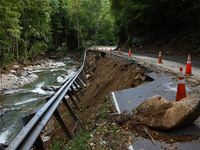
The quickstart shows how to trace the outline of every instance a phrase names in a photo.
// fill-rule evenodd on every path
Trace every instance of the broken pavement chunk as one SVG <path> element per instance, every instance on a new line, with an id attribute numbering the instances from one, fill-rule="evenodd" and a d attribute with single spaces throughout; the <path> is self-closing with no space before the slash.
<path id="1" fill-rule="evenodd" d="M 170 102 L 158 95 L 155 96 L 148 99 L 132 110 L 133 114 L 133 116 L 137 116 L 139 121 L 144 124 L 145 124 L 154 128 L 164 129 L 166 130 L 174 128 L 182 127 L 193 123 L 200 115 L 200 96 L 198 95 L 191 95 L 177 102 Z"/>

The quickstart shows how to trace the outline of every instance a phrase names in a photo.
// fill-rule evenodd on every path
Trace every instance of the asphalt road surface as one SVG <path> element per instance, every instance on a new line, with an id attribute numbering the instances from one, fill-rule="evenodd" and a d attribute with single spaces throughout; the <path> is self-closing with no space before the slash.
<path id="1" fill-rule="evenodd" d="M 119 113 L 126 111 L 131 112 L 133 108 L 137 107 L 139 105 L 147 99 L 155 95 L 160 95 L 169 101 L 172 101 L 176 99 L 177 84 L 177 80 L 172 76 L 168 76 L 163 73 L 159 75 L 153 72 L 147 74 L 153 81 L 143 84 L 137 87 L 119 91 L 115 91 L 109 94 L 113 97 L 112 98 L 118 112 Z M 140 64 L 144 63 L 146 64 L 153 65 L 161 69 L 168 70 L 175 73 L 179 73 L 179 68 L 182 67 L 185 71 L 187 63 L 187 57 L 178 57 L 162 55 L 162 63 L 158 63 L 158 54 L 148 53 L 137 53 L 131 54 L 131 58 L 127 53 L 122 52 L 118 55 L 118 51 L 113 50 L 112 54 L 113 53 L 116 55 L 129 58 L 140 63 Z M 177 146 L 177 149 L 188 150 L 200 150 L 200 139 L 191 142 L 179 143 L 175 143 L 172 145 L 167 144 L 163 142 L 156 141 L 156 146 L 153 145 L 151 140 L 140 138 L 142 137 L 135 137 L 136 141 L 127 148 L 133 150 L 162 150 L 161 146 L 163 147 L 167 147 L 167 149 L 173 149 Z M 200 136 L 200 116 L 196 121 L 194 125 L 189 126 L 173 130 L 165 133 L 167 134 L 174 135 L 195 134 Z M 190 76 L 191 79 L 200 80 L 200 60 L 192 58 L 191 62 L 193 76 Z M 187 96 L 193 88 L 186 84 L 186 90 Z M 200 86 L 198 86 L 199 90 L 200 92 Z"/>

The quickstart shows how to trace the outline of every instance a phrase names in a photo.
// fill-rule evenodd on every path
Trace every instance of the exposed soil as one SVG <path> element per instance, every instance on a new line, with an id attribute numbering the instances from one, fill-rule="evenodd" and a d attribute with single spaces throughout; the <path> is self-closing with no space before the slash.
<path id="1" fill-rule="evenodd" d="M 62 102 L 59 106 L 58 110 L 70 131 L 74 136 L 74 132 L 78 131 L 82 128 L 85 128 L 87 124 L 87 132 L 96 133 L 91 135 L 93 140 L 85 141 L 85 146 L 89 146 L 91 150 L 92 149 L 103 149 L 101 148 L 110 149 L 124 149 L 129 145 L 134 142 L 134 139 L 130 138 L 133 133 L 136 137 L 139 136 L 145 138 L 150 138 L 147 132 L 152 136 L 154 140 L 163 141 L 171 144 L 175 142 L 184 142 L 194 140 L 198 138 L 196 135 L 189 135 L 173 136 L 165 135 L 160 131 L 150 128 L 138 122 L 137 117 L 133 118 L 132 116 L 126 114 L 125 112 L 119 115 L 113 108 L 112 104 L 107 104 L 108 100 L 110 102 L 108 94 L 114 91 L 135 87 L 140 85 L 146 81 L 146 74 L 147 70 L 143 67 L 133 63 L 132 61 L 100 52 L 91 51 L 87 53 L 85 69 L 88 85 L 83 91 L 84 97 L 79 92 L 78 94 L 81 99 L 81 103 L 77 102 L 80 108 L 80 111 L 75 110 L 71 103 L 69 99 L 67 100 L 77 115 L 79 119 L 77 124 L 69 114 Z M 49 136 L 52 138 L 47 142 L 45 142 L 47 149 L 50 149 L 53 142 L 57 139 L 64 141 L 69 144 L 71 143 L 67 138 L 62 129 L 56 120 L 53 115 L 45 128 L 42 136 Z M 104 116 L 99 115 L 99 111 L 103 109 L 105 103 L 110 107 L 108 111 L 106 111 Z M 102 140 L 107 140 L 106 144 L 102 144 Z M 63 145 L 58 149 L 64 149 L 65 145 Z M 170 75 L 174 73 L 166 72 Z M 100 130 L 101 128 L 106 130 Z M 177 149 L 176 147 L 173 149 Z"/>
<path id="2" fill-rule="evenodd" d="M 119 126 L 119 128 L 125 129 L 134 133 L 135 137 L 142 137 L 147 139 L 151 139 L 149 135 L 151 135 L 153 139 L 158 141 L 167 143 L 172 144 L 178 142 L 185 142 L 195 140 L 199 139 L 197 138 L 199 137 L 193 134 L 189 135 L 166 135 L 162 133 L 162 130 L 154 129 L 147 126 L 139 122 L 136 117 L 132 118 L 134 117 L 125 113 L 127 112 L 125 112 L 117 116 L 116 118 L 116 122 Z M 148 132 L 149 134 L 146 133 Z"/>
<path id="3" fill-rule="evenodd" d="M 110 55 L 103 53 L 91 51 L 87 53 L 86 65 L 85 69 L 86 75 L 89 75 L 88 80 L 88 84 L 87 88 L 83 92 L 84 96 L 79 94 L 80 99 L 81 97 L 81 102 L 79 106 L 82 112 L 76 111 L 76 115 L 77 113 L 81 122 L 90 118 L 92 114 L 96 114 L 102 106 L 102 98 L 107 95 L 113 91 L 125 89 L 135 87 L 141 85 L 145 81 L 146 77 L 146 71 L 141 69 L 135 64 L 131 61 L 118 57 L 114 57 Z M 50 146 L 55 139 L 56 138 L 61 138 L 66 141 L 66 136 L 55 119 L 55 117 L 52 117 L 47 125 L 45 130 L 42 136 L 48 136 L 52 137 L 50 141 L 46 142 L 46 146 L 50 149 Z M 62 102 L 58 109 L 62 117 L 66 118 L 66 123 L 70 131 L 73 131 L 74 126 L 76 122 L 70 117 L 68 112 Z"/>

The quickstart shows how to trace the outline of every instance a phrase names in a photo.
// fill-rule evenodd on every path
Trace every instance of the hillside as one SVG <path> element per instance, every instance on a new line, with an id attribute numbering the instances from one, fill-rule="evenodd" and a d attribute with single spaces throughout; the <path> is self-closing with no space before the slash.
<path id="1" fill-rule="evenodd" d="M 119 42 L 118 47 L 119 49 L 119 46 L 122 51 L 128 52 L 128 50 L 131 46 L 131 50 L 133 53 L 148 52 L 154 53 L 158 54 L 160 50 L 162 53 L 162 54 L 170 56 L 176 56 L 187 57 L 189 53 L 192 57 L 193 58 L 200 59 L 200 49 L 196 49 L 192 47 L 189 37 L 179 35 L 173 38 L 166 40 L 156 40 L 155 42 L 151 42 L 141 45 L 136 46 L 132 46 L 127 42 L 122 42 L 124 41 Z"/>

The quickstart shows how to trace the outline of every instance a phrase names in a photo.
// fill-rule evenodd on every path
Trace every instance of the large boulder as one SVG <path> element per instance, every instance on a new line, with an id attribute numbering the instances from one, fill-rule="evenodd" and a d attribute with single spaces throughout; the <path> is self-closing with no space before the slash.
<path id="1" fill-rule="evenodd" d="M 13 70 L 18 70 L 19 68 L 19 66 L 18 65 L 14 65 L 13 68 Z"/>
<path id="2" fill-rule="evenodd" d="M 26 77 L 28 74 L 28 72 L 26 71 L 22 72 L 21 71 L 20 75 Z"/>
<path id="3" fill-rule="evenodd" d="M 63 78 L 60 76 L 57 77 L 57 82 L 61 84 L 64 83 L 64 78 Z"/>
<path id="4" fill-rule="evenodd" d="M 148 99 L 132 110 L 134 118 L 135 117 L 137 116 L 138 120 L 144 124 L 145 124 L 154 128 L 165 129 L 165 130 L 186 126 L 193 123 L 200 115 L 200 96 L 198 95 L 191 95 L 177 102 L 170 102 L 158 95 L 155 96 Z"/>

